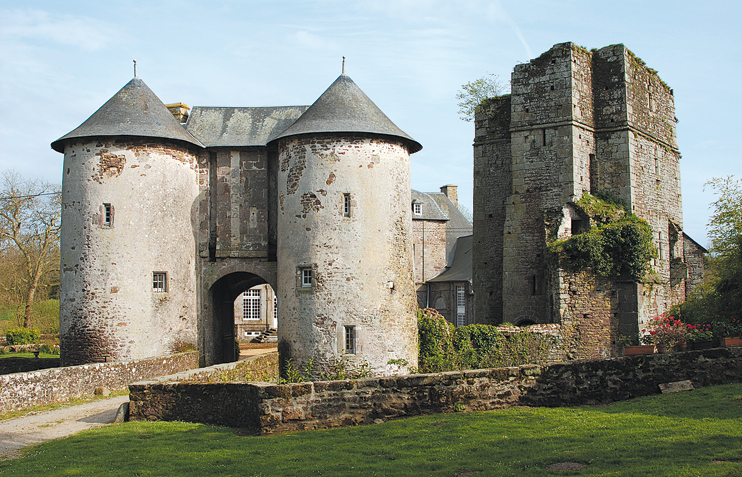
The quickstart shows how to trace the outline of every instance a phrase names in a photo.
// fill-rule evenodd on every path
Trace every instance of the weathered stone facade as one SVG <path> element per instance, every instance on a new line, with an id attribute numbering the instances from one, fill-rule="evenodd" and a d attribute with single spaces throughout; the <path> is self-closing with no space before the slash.
<path id="1" fill-rule="evenodd" d="M 685 299 L 687 271 L 683 243 L 679 164 L 680 156 L 676 142 L 673 92 L 658 75 L 621 44 L 590 51 L 571 43 L 558 44 L 532 62 L 514 67 L 511 95 L 489 99 L 477 113 L 474 152 L 474 284 L 477 320 L 486 323 L 512 322 L 516 324 L 555 322 L 573 326 L 583 332 L 582 343 L 590 342 L 577 356 L 611 356 L 616 334 L 636 334 L 641 324 Z M 550 267 L 546 247 L 552 233 L 563 239 L 580 232 L 587 218 L 579 216 L 573 205 L 586 193 L 606 193 L 623 201 L 630 210 L 651 225 L 659 257 L 652 263 L 653 279 L 651 285 L 618 280 L 605 280 Z"/>
<path id="2" fill-rule="evenodd" d="M 412 259 L 409 156 L 423 147 L 396 127 L 344 73 L 312 106 L 257 108 L 195 108 L 186 115 L 183 103 L 174 104 L 172 113 L 138 77 L 132 80 L 78 128 L 51 144 L 54 149 L 65 154 L 62 227 L 61 350 L 64 364 L 163 356 L 184 343 L 197 345 L 203 365 L 236 360 L 234 302 L 245 290 L 267 283 L 278 295 L 278 335 L 286 357 L 296 359 L 296 366 L 313 357 L 320 364 L 340 359 L 368 364 L 375 373 L 387 373 L 389 359 L 405 359 L 415 368 L 417 361 L 416 307 Z M 301 283 L 301 274 L 307 272 L 308 287 Z"/>

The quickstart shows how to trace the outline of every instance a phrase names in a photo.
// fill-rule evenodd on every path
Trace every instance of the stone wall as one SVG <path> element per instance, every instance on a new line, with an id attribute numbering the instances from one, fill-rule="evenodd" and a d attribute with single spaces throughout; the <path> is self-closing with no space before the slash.
<path id="1" fill-rule="evenodd" d="M 99 363 L 76 366 L 47 369 L 39 371 L 0 375 L 0 413 L 66 401 L 70 399 L 93 395 L 96 388 L 106 388 L 112 391 L 125 389 L 128 384 L 145 379 L 172 374 L 198 366 L 198 352 L 188 352 L 164 357 L 109 363 Z"/>
<path id="2" fill-rule="evenodd" d="M 228 383 L 211 384 L 163 383 L 136 383 L 130 387 L 130 419 L 135 420 L 182 420 L 244 428 L 256 433 L 266 434 L 369 424 L 387 419 L 459 410 L 479 411 L 521 406 L 540 406 L 551 407 L 601 404 L 659 393 L 659 384 L 689 379 L 698 387 L 742 381 L 742 348 L 729 348 L 589 361 L 576 361 L 545 366 L 529 365 L 518 367 L 327 382 L 301 383 L 288 385 Z"/>
<path id="3" fill-rule="evenodd" d="M 43 369 L 59 367 L 60 365 L 60 358 L 36 358 L 14 357 L 9 357 L 7 358 L 0 359 L 0 375 L 32 371 Z"/>

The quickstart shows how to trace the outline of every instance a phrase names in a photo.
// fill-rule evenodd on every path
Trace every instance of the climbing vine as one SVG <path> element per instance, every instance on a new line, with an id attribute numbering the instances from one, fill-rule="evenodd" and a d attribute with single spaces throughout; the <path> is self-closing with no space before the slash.
<path id="1" fill-rule="evenodd" d="M 560 266 L 571 271 L 582 271 L 589 268 L 595 273 L 604 277 L 615 277 L 625 274 L 637 281 L 644 281 L 651 270 L 651 259 L 658 257 L 653 241 L 652 229 L 644 220 L 628 212 L 625 205 L 607 195 L 595 196 L 585 193 L 581 199 L 575 204 L 582 213 L 590 217 L 592 226 L 587 232 L 574 235 L 567 239 L 553 241 L 548 246 L 549 251 L 559 260 Z"/>

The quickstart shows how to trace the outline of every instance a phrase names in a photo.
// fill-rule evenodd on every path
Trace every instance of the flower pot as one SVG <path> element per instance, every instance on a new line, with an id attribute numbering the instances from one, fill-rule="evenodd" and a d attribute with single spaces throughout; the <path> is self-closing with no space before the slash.
<path id="1" fill-rule="evenodd" d="M 674 346 L 674 350 L 677 351 L 686 351 L 686 346 L 687 348 L 686 342 L 682 341 L 684 342 L 679 342 Z"/>
<path id="2" fill-rule="evenodd" d="M 726 338 L 722 338 L 722 345 L 725 347 L 731 347 L 742 346 L 742 337 L 728 337 Z"/>
<path id="3" fill-rule="evenodd" d="M 713 340 L 700 340 L 692 342 L 692 347 L 694 350 L 698 350 L 711 349 L 713 346 Z"/>
<path id="4" fill-rule="evenodd" d="M 623 346 L 623 352 L 624 356 L 639 355 L 643 355 L 654 354 L 655 349 L 654 345 L 634 345 L 632 346 Z"/>
<path id="5" fill-rule="evenodd" d="M 667 351 L 667 346 L 663 344 L 658 344 L 656 345 L 657 353 L 666 353 Z"/>

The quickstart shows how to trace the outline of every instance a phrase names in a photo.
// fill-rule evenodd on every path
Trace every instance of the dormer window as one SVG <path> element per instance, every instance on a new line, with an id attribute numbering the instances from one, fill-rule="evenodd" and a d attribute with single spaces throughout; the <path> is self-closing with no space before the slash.
<path id="1" fill-rule="evenodd" d="M 419 201 L 415 200 L 412 205 L 413 205 L 413 214 L 416 216 L 422 216 L 422 205 Z"/>

